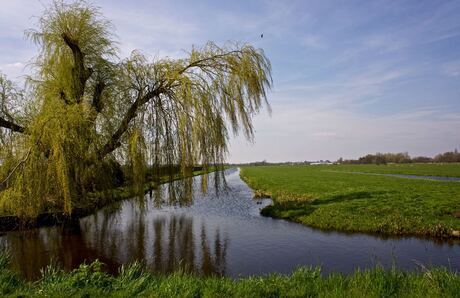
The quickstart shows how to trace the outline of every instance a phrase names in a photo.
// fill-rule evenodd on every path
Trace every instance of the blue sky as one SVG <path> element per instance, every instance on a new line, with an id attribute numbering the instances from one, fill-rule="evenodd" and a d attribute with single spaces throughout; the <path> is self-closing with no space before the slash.
<path id="1" fill-rule="evenodd" d="M 93 1 L 114 24 L 118 38 L 121 58 L 127 56 L 132 50 L 139 49 L 152 56 L 180 57 L 193 45 L 200 45 L 211 39 L 221 45 L 227 41 L 247 42 L 263 49 L 272 62 L 274 87 L 268 95 L 273 111 L 271 117 L 265 110 L 255 118 L 256 139 L 254 143 L 249 143 L 242 137 L 232 137 L 229 160 L 233 162 L 244 162 L 264 159 L 272 161 L 354 158 L 367 153 L 408 151 L 412 155 L 431 155 L 460 147 L 460 1 L 116 1 Z M 36 47 L 24 38 L 24 30 L 34 26 L 39 15 L 50 0 L 0 0 L 2 5 L 0 13 L 0 70 L 14 80 L 30 71 L 24 66 L 36 55 Z"/>

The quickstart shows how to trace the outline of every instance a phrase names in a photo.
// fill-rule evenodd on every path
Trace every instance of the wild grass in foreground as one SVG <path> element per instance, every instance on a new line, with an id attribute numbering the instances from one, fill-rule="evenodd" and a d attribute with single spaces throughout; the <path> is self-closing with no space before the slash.
<path id="1" fill-rule="evenodd" d="M 261 212 L 265 215 L 281 218 L 320 228 L 356 232 L 370 232 L 401 235 L 408 234 L 425 235 L 439 237 L 450 237 L 460 233 L 460 182 L 435 181 L 349 173 L 351 170 L 359 172 L 367 171 L 372 172 L 420 173 L 429 174 L 429 168 L 433 168 L 433 173 L 453 173 L 460 172 L 460 165 L 440 165 L 432 164 L 415 170 L 397 165 L 381 166 L 354 165 L 320 166 L 280 166 L 242 167 L 241 176 L 257 194 L 270 195 L 274 201 L 274 205 L 266 208 Z"/>
<path id="2" fill-rule="evenodd" d="M 460 293 L 460 275 L 441 268 L 415 272 L 406 272 L 395 270 L 386 270 L 379 268 L 363 271 L 357 271 L 351 275 L 335 274 L 323 277 L 319 268 L 301 268 L 289 275 L 273 274 L 261 277 L 251 277 L 234 280 L 222 277 L 201 277 L 178 272 L 170 275 L 155 275 L 144 270 L 143 266 L 138 263 L 125 267 L 121 267 L 118 276 L 114 277 L 101 271 L 102 264 L 98 261 L 91 264 L 83 264 L 79 268 L 67 273 L 57 269 L 50 267 L 43 271 L 42 278 L 35 282 L 26 282 L 8 268 L 8 258 L 3 254 L 0 258 L 0 296 L 5 297 L 169 297 L 322 297 L 458 297 Z"/>

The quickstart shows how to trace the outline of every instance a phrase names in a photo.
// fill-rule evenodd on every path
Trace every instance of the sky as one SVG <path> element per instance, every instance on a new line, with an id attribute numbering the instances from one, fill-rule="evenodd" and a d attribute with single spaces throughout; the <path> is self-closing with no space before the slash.
<path id="1" fill-rule="evenodd" d="M 114 25 L 121 57 L 126 57 L 134 50 L 139 50 L 153 57 L 182 57 L 193 45 L 200 46 L 210 40 L 222 45 L 229 41 L 251 44 L 263 50 L 272 63 L 274 87 L 267 93 L 272 110 L 271 114 L 265 109 L 254 118 L 255 140 L 251 143 L 242 136 L 232 136 L 229 151 L 229 162 L 269 161 L 273 162 L 352 158 L 375 152 L 408 152 L 413 156 L 423 155 L 430 156 L 460 147 L 460 1 L 351 1 L 252 1 L 246 0 L 216 1 L 94 0 L 93 4 L 100 7 L 102 12 Z M 50 2 L 49 0 L 0 0 L 0 70 L 11 79 L 21 82 L 31 69 L 27 67 L 37 53 L 37 47 L 24 37 L 24 30 L 36 27 L 37 18 Z"/>

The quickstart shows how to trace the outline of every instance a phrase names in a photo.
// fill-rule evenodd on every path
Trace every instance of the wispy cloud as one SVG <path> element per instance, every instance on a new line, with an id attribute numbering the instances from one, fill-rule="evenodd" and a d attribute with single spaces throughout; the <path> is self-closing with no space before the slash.
<path id="1" fill-rule="evenodd" d="M 307 35 L 301 39 L 301 43 L 305 46 L 309 48 L 318 49 L 325 49 L 326 47 L 325 43 L 323 42 L 319 36 L 311 35 Z"/>
<path id="2" fill-rule="evenodd" d="M 458 61 L 453 61 L 446 63 L 440 67 L 443 74 L 448 75 L 446 76 L 456 77 L 460 76 L 460 60 L 456 60 Z"/>

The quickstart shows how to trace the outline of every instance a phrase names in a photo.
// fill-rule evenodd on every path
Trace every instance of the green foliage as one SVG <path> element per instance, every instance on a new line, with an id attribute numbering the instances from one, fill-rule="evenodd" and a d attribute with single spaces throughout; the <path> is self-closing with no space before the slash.
<path id="1" fill-rule="evenodd" d="M 349 275 L 345 275 L 336 273 L 328 275 L 322 274 L 320 268 L 300 268 L 288 275 L 274 274 L 259 277 L 255 276 L 233 280 L 223 277 L 203 277 L 179 272 L 169 275 L 156 275 L 145 271 L 143 266 L 139 263 L 121 267 L 118 275 L 114 277 L 103 272 L 103 264 L 97 261 L 91 264 L 84 264 L 69 273 L 55 268 L 49 268 L 43 272 L 42 278 L 35 282 L 26 282 L 20 279 L 6 267 L 0 267 L 0 295 L 15 297 L 165 297 L 298 297 L 457 297 L 460 290 L 460 275 L 443 268 L 424 269 L 423 271 L 405 272 L 394 269 L 386 270 L 379 267 L 362 271 L 358 270 Z M 1 256 L 0 263 L 4 263 Z"/>
<path id="2" fill-rule="evenodd" d="M 138 130 L 135 130 L 132 134 L 129 143 L 129 151 L 130 165 L 132 173 L 132 177 L 134 184 L 134 193 L 141 197 L 144 195 L 145 171 L 146 171 L 145 166 L 146 163 L 144 154 L 145 152 L 145 144 L 142 133 Z"/>
<path id="3" fill-rule="evenodd" d="M 17 91 L 7 79 L 0 75 L 0 96 L 0 140 L 3 145 L 0 149 L 0 212 L 17 215 L 23 218 L 35 218 L 40 212 L 59 211 L 71 213 L 74 205 L 83 203 L 88 192 L 111 188 L 113 179 L 103 179 L 110 164 L 118 163 L 129 169 L 134 192 L 142 195 L 146 167 L 154 168 L 159 180 L 159 168 L 173 168 L 179 166 L 184 177 L 196 165 L 202 165 L 205 172 L 216 166 L 222 165 L 227 154 L 228 126 L 235 133 L 241 130 L 248 139 L 253 139 L 252 117 L 266 104 L 266 90 L 271 87 L 271 66 L 263 51 L 248 45 L 229 44 L 221 48 L 211 42 L 200 48 L 194 47 L 186 59 L 157 59 L 152 61 L 136 50 L 129 58 L 118 61 L 111 23 L 104 19 L 98 8 L 83 1 L 69 3 L 55 1 L 39 20 L 37 29 L 26 33 L 41 49 L 35 63 L 36 74 L 28 80 L 30 88 L 26 91 Z M 169 190 L 172 199 L 190 196 L 192 183 L 189 179 Z M 21 105 L 15 105 L 19 98 L 24 99 Z M 203 191 L 207 186 L 207 180 L 203 179 Z M 223 172 L 215 173 L 223 178 Z M 171 169 L 170 178 L 175 174 Z"/>
<path id="4" fill-rule="evenodd" d="M 448 237 L 455 231 L 460 230 L 460 184 L 456 182 L 422 180 L 361 174 L 351 174 L 352 171 L 363 172 L 426 174 L 448 174 L 456 176 L 460 173 L 460 165 L 426 164 L 428 165 L 344 165 L 322 166 L 282 166 L 242 167 L 241 177 L 261 196 L 268 195 L 274 199 L 274 205 L 263 210 L 262 214 L 294 221 L 319 228 L 361 232 L 374 232 L 388 234 L 412 234 Z"/>
<path id="5" fill-rule="evenodd" d="M 19 293 L 25 288 L 25 284 L 16 273 L 9 271 L 10 256 L 7 251 L 2 251 L 0 254 L 0 293 L 2 296 L 11 295 L 14 293 Z"/>

